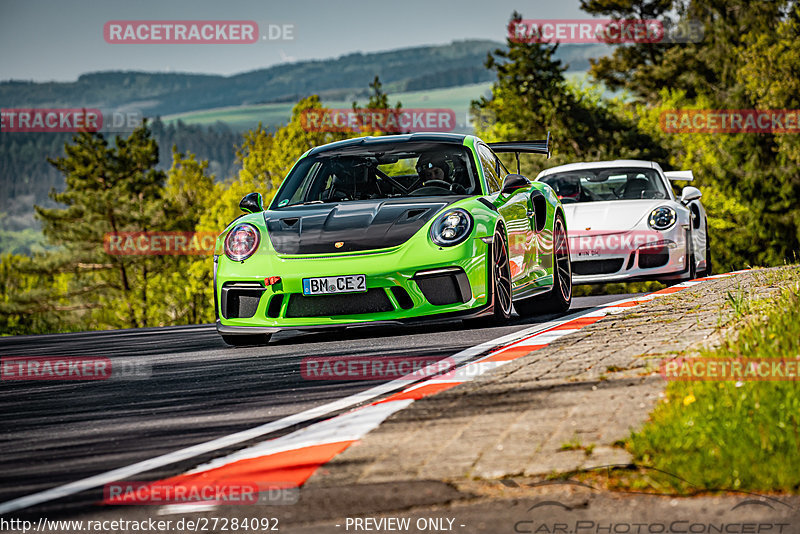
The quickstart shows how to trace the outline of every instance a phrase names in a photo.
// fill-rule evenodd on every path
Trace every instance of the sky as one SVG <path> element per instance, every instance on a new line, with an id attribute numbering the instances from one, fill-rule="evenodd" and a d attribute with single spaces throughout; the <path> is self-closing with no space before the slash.
<path id="1" fill-rule="evenodd" d="M 229 75 L 293 61 L 330 58 L 357 52 L 369 52 L 433 44 L 445 44 L 455 40 L 474 39 L 504 40 L 508 19 L 515 9 L 525 18 L 548 19 L 567 19 L 586 18 L 577 0 L 371 0 L 204 0 L 185 1 L 165 0 L 0 0 L 0 80 L 73 81 L 83 73 L 109 70 L 129 70 L 200 73 Z M 252 44 L 109 44 L 103 37 L 103 24 L 113 20 L 251 20 L 257 22 L 260 34 L 268 34 L 269 25 L 290 26 L 293 39 L 262 40 Z"/>

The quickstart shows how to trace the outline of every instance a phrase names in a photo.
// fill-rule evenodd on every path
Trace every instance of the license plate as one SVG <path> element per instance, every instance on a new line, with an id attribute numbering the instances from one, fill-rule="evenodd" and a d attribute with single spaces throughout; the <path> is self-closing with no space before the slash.
<path id="1" fill-rule="evenodd" d="M 366 275 L 348 275 L 346 276 L 338 276 L 307 278 L 302 280 L 304 295 L 317 295 L 347 293 L 366 292 Z"/>

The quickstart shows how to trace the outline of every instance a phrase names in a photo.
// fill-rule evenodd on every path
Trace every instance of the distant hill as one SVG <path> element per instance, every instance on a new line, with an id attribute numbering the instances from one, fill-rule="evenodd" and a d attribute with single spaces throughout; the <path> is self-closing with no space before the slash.
<path id="1" fill-rule="evenodd" d="M 219 178 L 235 175 L 238 169 L 234 148 L 241 143 L 241 131 L 262 122 L 272 129 L 287 122 L 293 103 L 313 93 L 320 95 L 325 103 L 334 107 L 347 107 L 354 98 L 364 103 L 369 84 L 378 74 L 392 103 L 398 100 L 406 107 L 447 107 L 457 112 L 458 131 L 469 131 L 467 112 L 470 101 L 489 91 L 495 74 L 484 67 L 487 53 L 504 45 L 498 42 L 474 40 L 372 53 L 355 53 L 332 59 L 284 64 L 227 77 L 201 74 L 108 71 L 81 75 L 76 82 L 54 82 L 42 83 L 18 81 L 0 82 L 0 107 L 89 107 L 104 110 L 137 109 L 149 117 L 165 117 L 152 123 L 154 136 L 160 144 L 160 168 L 169 168 L 171 146 L 196 154 L 199 159 L 209 161 L 211 171 Z M 33 217 L 33 204 L 52 205 L 47 194 L 51 188 L 63 189 L 64 178 L 45 158 L 61 156 L 71 134 L 0 132 L 0 251 L 13 248 L 3 231 L 21 231 L 38 226 Z M 589 58 L 608 54 L 607 45 L 562 45 L 555 54 L 578 76 L 589 67 Z"/>
<path id="2" fill-rule="evenodd" d="M 136 108 L 148 116 L 162 116 L 221 107 L 294 102 L 311 94 L 317 94 L 328 100 L 345 100 L 365 94 L 369 84 L 377 74 L 389 93 L 452 87 L 491 81 L 494 74 L 484 68 L 484 63 L 488 52 L 505 45 L 498 42 L 482 40 L 456 41 L 447 45 L 424 46 L 381 52 L 347 54 L 337 58 L 283 64 L 230 76 L 178 73 L 111 71 L 84 74 L 74 82 L 49 82 L 43 83 L 19 81 L 0 82 L 0 106 L 5 107 L 66 107 L 81 106 L 104 109 Z M 557 56 L 570 66 L 571 71 L 587 70 L 589 64 L 588 58 L 604 55 L 609 48 L 604 45 L 573 45 L 560 46 Z"/>

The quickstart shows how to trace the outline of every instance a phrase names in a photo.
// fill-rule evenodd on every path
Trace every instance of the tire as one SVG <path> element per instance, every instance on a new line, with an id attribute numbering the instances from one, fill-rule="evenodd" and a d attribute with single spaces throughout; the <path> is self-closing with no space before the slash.
<path id="1" fill-rule="evenodd" d="M 221 334 L 223 341 L 228 345 L 236 347 L 255 346 L 260 346 L 265 345 L 270 341 L 271 334 L 258 334 L 236 335 L 231 335 Z"/>
<path id="2" fill-rule="evenodd" d="M 492 311 L 491 315 L 464 321 L 465 325 L 477 327 L 495 326 L 506 323 L 512 316 L 512 296 L 511 275 L 508 251 L 503 230 L 499 228 L 494 233 L 491 249 L 491 257 L 490 262 L 487 266 L 487 271 L 491 274 L 490 296 L 492 300 Z"/>
<path id="3" fill-rule="evenodd" d="M 554 225 L 554 234 L 553 271 L 554 281 L 552 289 L 543 295 L 539 295 L 515 302 L 514 306 L 518 314 L 523 317 L 528 317 L 537 315 L 566 312 L 571 307 L 572 293 L 572 276 L 569 243 L 563 216 L 558 212 Z"/>
<path id="4" fill-rule="evenodd" d="M 690 247 L 690 252 L 688 256 L 688 278 L 685 280 L 692 280 L 698 277 L 697 271 L 696 256 L 694 249 L 694 242 L 693 237 L 690 231 L 688 236 Z"/>
<path id="5" fill-rule="evenodd" d="M 713 268 L 711 256 L 710 240 L 710 236 L 708 232 L 708 226 L 706 220 L 705 231 L 706 240 L 705 253 L 705 257 L 706 263 L 705 268 L 699 275 L 700 277 L 704 277 L 712 275 L 712 270 Z"/>

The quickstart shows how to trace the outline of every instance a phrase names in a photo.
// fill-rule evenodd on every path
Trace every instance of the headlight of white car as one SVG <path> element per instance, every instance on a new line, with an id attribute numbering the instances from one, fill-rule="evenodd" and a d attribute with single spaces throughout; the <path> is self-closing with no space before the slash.
<path id="1" fill-rule="evenodd" d="M 675 223 L 677 219 L 677 213 L 673 208 L 666 206 L 660 206 L 652 211 L 649 216 L 648 224 L 651 229 L 662 231 L 671 228 Z"/>

